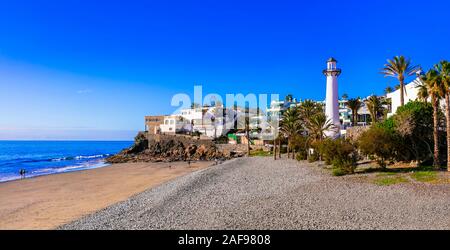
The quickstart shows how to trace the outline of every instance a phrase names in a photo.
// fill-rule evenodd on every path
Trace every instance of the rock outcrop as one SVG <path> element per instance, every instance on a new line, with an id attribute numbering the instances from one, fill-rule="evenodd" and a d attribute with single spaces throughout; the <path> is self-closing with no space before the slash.
<path id="1" fill-rule="evenodd" d="M 190 144 L 184 137 L 183 140 L 178 140 L 176 136 L 174 136 L 170 139 L 166 139 L 157 141 L 153 140 L 149 141 L 144 133 L 141 133 L 136 136 L 134 145 L 130 148 L 126 149 L 115 155 L 106 159 L 107 162 L 112 163 L 139 162 L 162 162 L 183 161 L 212 160 L 219 159 L 224 160 L 242 156 L 246 153 L 240 152 L 219 150 L 217 146 L 211 143 L 209 144 L 203 144 L 193 141 Z"/>

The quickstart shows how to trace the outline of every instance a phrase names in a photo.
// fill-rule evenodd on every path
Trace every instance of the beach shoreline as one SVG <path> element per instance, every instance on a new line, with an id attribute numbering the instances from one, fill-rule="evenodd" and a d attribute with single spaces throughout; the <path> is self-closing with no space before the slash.
<path id="1" fill-rule="evenodd" d="M 137 194 L 180 176 L 211 166 L 213 162 L 202 161 L 189 164 L 184 162 L 158 163 L 121 163 L 98 168 L 40 176 L 25 179 L 13 180 L 0 183 L 0 229 L 52 229 L 107 207 L 118 202 L 123 201 Z"/>
<path id="2" fill-rule="evenodd" d="M 101 160 L 94 164 L 86 167 L 82 166 L 77 166 L 69 165 L 61 168 L 57 168 L 52 172 L 50 172 L 42 174 L 37 174 L 31 173 L 33 174 L 26 173 L 25 177 L 21 177 L 19 173 L 18 173 L 16 177 L 13 177 L 9 179 L 3 179 L 5 180 L 0 179 L 0 185 L 3 183 L 7 183 L 11 182 L 20 181 L 27 179 L 31 179 L 35 178 L 62 174 L 76 172 L 90 170 L 101 168 L 108 167 L 112 165 L 112 163 L 109 163 L 103 160 Z"/>

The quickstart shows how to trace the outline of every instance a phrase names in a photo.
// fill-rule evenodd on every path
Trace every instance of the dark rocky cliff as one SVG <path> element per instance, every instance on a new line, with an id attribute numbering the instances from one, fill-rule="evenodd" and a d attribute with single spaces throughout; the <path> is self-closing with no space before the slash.
<path id="1" fill-rule="evenodd" d="M 120 152 L 116 155 L 109 157 L 106 161 L 110 163 L 141 162 L 160 162 L 183 161 L 192 160 L 190 161 L 205 160 L 209 161 L 217 159 L 224 160 L 236 157 L 242 157 L 245 153 L 236 151 L 219 149 L 211 140 L 199 140 L 194 137 L 176 136 L 167 136 L 169 135 L 159 136 L 149 135 L 141 131 L 135 138 L 135 142 L 133 146 Z"/>

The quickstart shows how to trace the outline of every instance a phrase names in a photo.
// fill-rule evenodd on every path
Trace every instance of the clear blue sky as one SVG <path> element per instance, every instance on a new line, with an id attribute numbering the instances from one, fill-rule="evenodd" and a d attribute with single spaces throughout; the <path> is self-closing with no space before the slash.
<path id="1" fill-rule="evenodd" d="M 174 108 L 170 106 L 171 96 L 181 92 L 192 93 L 194 84 L 203 84 L 204 92 L 231 93 L 278 93 L 282 96 L 291 93 L 300 98 L 323 99 L 325 95 L 325 79 L 321 72 L 330 56 L 337 58 L 343 71 L 339 81 L 340 94 L 347 93 L 352 97 L 381 93 L 386 86 L 396 84 L 395 79 L 386 79 L 379 72 L 386 60 L 396 55 L 404 55 L 412 58 L 413 62 L 427 68 L 442 59 L 450 60 L 450 26 L 448 21 L 450 2 L 446 0 L 412 1 L 389 1 L 385 0 L 361 1 L 230 1 L 31 1 L 2 1 L 0 3 L 0 138 L 27 138 L 22 134 L 41 134 L 39 138 L 80 138 L 84 132 L 87 139 L 107 139 L 130 138 L 134 132 L 143 128 L 143 116 L 149 114 L 171 113 Z M 69 135 L 52 137 L 51 131 L 69 131 Z M 87 131 L 104 131 L 103 136 L 88 135 Z"/>

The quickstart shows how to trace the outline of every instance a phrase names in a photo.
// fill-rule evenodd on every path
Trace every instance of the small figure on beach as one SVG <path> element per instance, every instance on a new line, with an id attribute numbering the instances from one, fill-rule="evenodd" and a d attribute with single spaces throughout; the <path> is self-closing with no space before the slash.
<path id="1" fill-rule="evenodd" d="M 26 177 L 26 170 L 24 169 L 20 169 L 19 173 L 21 177 L 21 179 L 27 178 Z"/>

